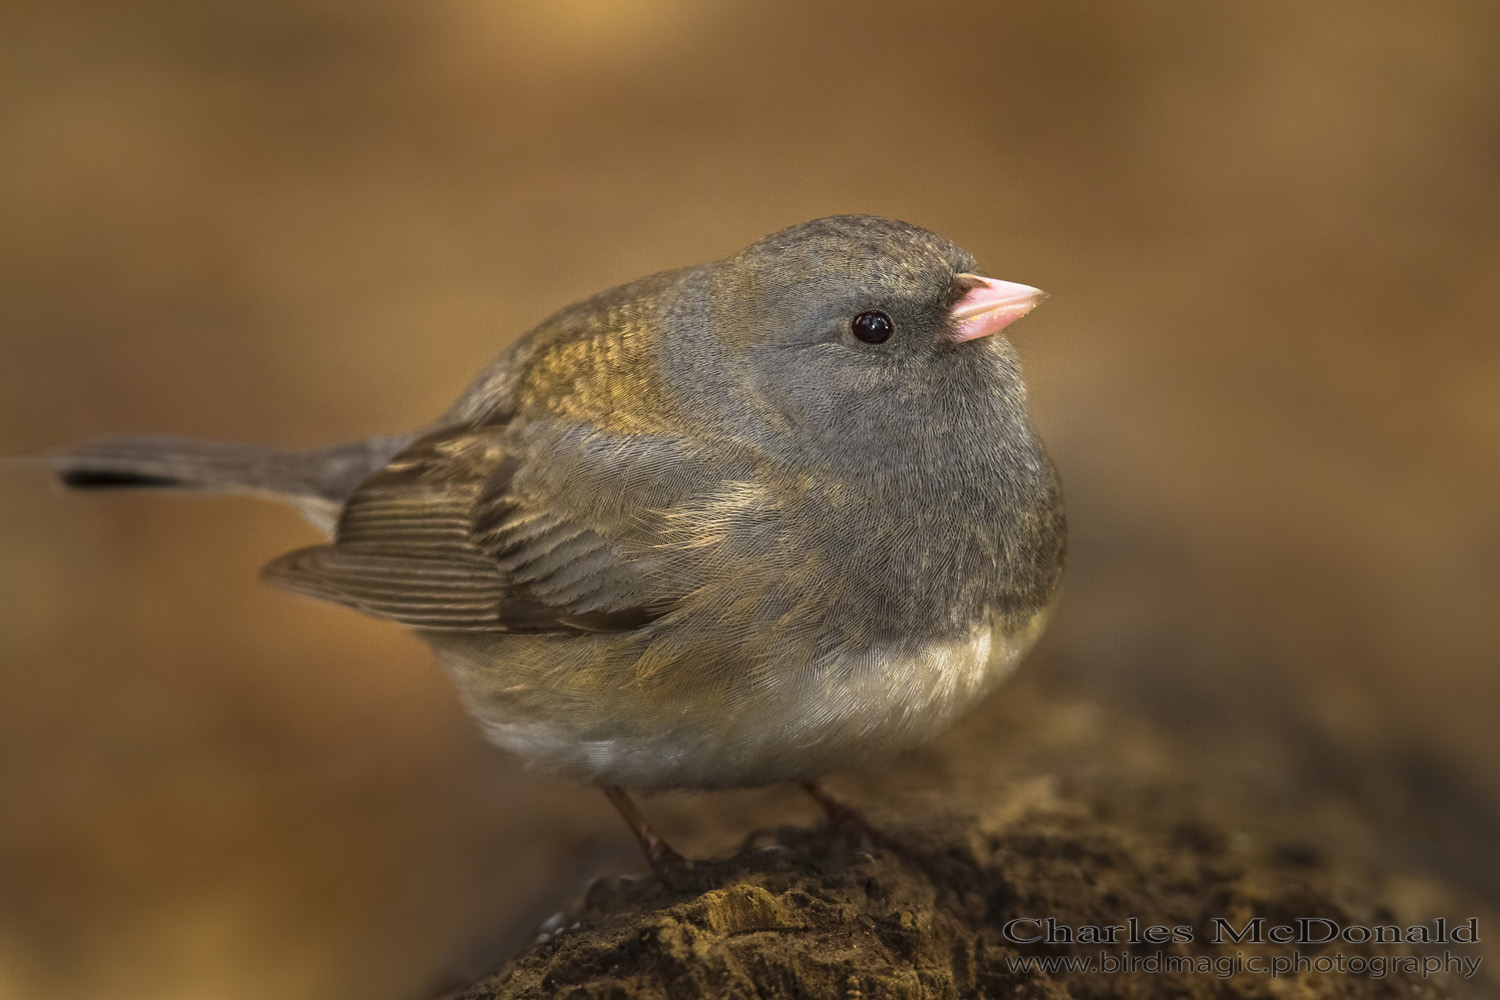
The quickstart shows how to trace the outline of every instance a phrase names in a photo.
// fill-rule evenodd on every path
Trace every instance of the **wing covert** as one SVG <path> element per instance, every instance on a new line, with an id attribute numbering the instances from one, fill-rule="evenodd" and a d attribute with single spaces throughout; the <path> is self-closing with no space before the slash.
<path id="1" fill-rule="evenodd" d="M 438 432 L 412 444 L 356 490 L 343 510 L 333 543 L 296 550 L 270 563 L 263 572 L 267 582 L 290 591 L 344 605 L 417 628 L 501 632 L 597 631 L 636 628 L 658 618 L 670 608 L 649 593 L 641 570 L 594 527 L 521 497 L 514 488 L 522 464 L 506 443 L 504 426 Z"/>

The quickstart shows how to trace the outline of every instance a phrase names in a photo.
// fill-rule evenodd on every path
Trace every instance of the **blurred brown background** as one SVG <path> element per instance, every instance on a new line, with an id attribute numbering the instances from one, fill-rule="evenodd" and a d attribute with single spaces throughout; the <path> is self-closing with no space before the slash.
<path id="1" fill-rule="evenodd" d="M 936 229 L 973 251 L 990 274 L 1044 286 L 1054 297 L 1016 330 L 1038 417 L 1068 487 L 1075 548 L 1064 608 L 1023 675 L 955 739 L 983 746 L 993 724 L 1026 743 L 1027 698 L 1055 698 L 1148 719 L 1223 792 L 1295 774 L 1288 817 L 1336 799 L 1399 865 L 1493 903 L 1500 898 L 1500 613 L 1500 18 L 1493 4 L 1234 2 L 855 4 L 435 0 L 97 4 L 11 0 L 0 30 L 0 450 L 21 455 L 113 430 L 151 430 L 300 446 L 404 429 L 430 419 L 512 338 L 562 304 L 641 274 L 724 255 L 789 222 L 849 210 L 894 216 Z M 0 996 L 412 998 L 491 960 L 591 875 L 638 864 L 602 795 L 518 767 L 480 744 L 425 649 L 401 629 L 262 589 L 257 566 L 314 536 L 291 512 L 239 500 L 59 496 L 34 468 L 0 471 Z M 648 802 L 690 849 L 731 850 L 709 826 L 814 820 L 795 798 L 766 792 Z"/>

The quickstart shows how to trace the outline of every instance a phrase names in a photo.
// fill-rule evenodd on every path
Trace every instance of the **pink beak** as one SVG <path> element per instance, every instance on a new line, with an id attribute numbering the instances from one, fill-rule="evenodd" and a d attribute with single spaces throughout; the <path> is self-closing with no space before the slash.
<path id="1" fill-rule="evenodd" d="M 994 279 L 971 273 L 957 275 L 957 280 L 970 288 L 952 307 L 952 316 L 955 322 L 951 338 L 953 342 L 960 343 L 997 333 L 1029 312 L 1046 297 L 1046 293 L 1031 286 Z"/>

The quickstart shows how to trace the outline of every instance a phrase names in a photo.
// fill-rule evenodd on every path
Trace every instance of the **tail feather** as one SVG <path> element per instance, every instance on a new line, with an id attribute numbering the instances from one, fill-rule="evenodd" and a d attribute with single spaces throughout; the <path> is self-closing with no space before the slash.
<path id="1" fill-rule="evenodd" d="M 86 490 L 126 488 L 186 488 L 195 485 L 179 479 L 136 472 L 78 468 L 74 469 L 66 468 L 59 471 L 59 477 L 63 484 L 71 489 Z"/>
<path id="2" fill-rule="evenodd" d="M 414 438 L 415 434 L 380 438 L 313 451 L 297 452 L 244 444 L 200 441 L 157 435 L 124 435 L 99 439 L 51 454 L 47 459 L 65 486 L 85 490 L 148 488 L 202 489 L 213 492 L 256 495 L 295 503 L 319 526 L 329 527 L 339 508 L 356 487 Z"/>
<path id="3" fill-rule="evenodd" d="M 206 442 L 152 435 L 122 435 L 95 440 L 53 454 L 50 459 L 65 484 L 77 488 L 113 488 L 135 486 L 205 488 L 228 492 L 264 492 L 297 496 L 321 493 L 303 455 L 250 445 Z"/>

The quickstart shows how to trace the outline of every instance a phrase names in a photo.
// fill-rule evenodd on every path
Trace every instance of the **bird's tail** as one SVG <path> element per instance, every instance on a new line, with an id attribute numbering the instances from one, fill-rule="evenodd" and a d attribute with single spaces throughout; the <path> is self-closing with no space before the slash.
<path id="1" fill-rule="evenodd" d="M 82 490 L 129 488 L 201 489 L 211 492 L 254 495 L 294 503 L 319 526 L 329 528 L 339 508 L 356 487 L 410 441 L 415 435 L 387 437 L 311 451 L 289 451 L 246 444 L 209 442 L 155 435 L 125 435 L 102 438 L 46 456 L 65 486 Z"/>

